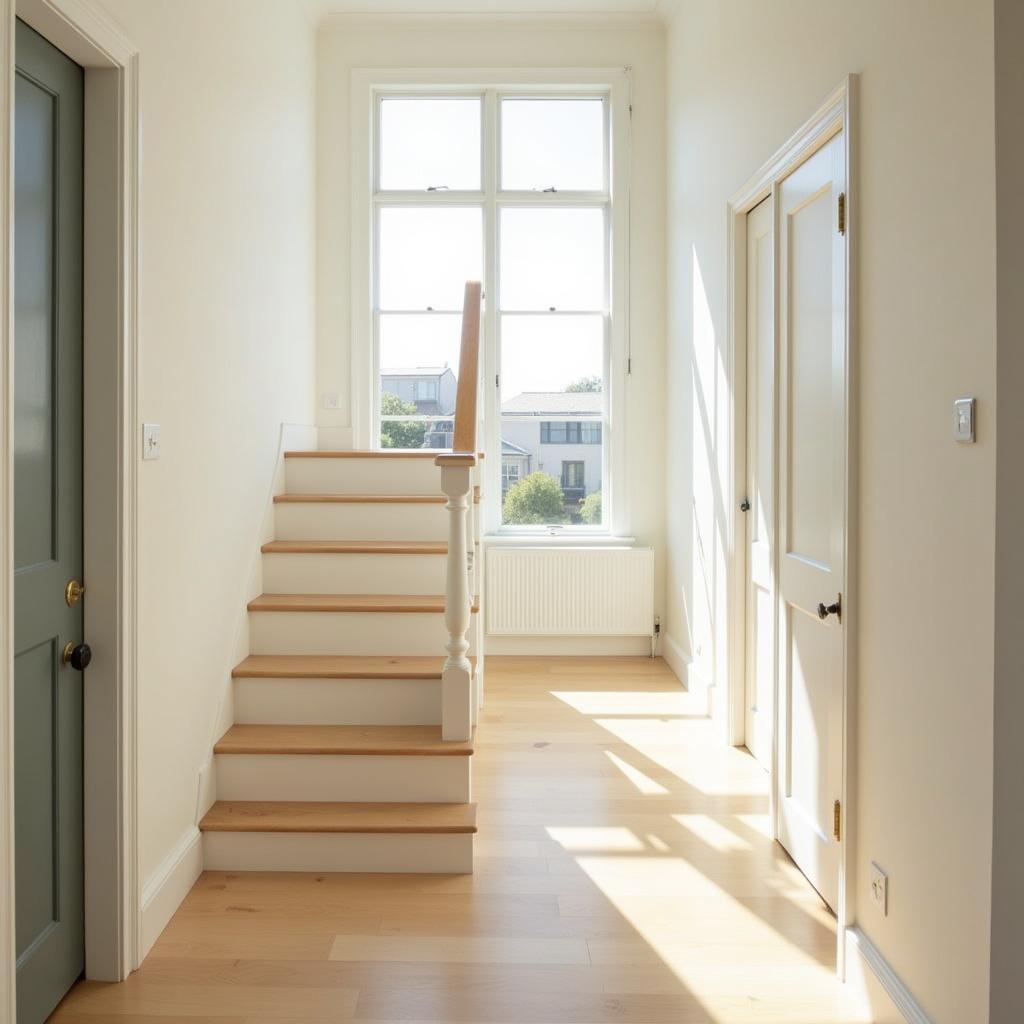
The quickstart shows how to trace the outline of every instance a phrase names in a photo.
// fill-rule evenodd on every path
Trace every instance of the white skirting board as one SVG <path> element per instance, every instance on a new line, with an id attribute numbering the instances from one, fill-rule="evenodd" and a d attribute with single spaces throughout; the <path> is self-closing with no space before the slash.
<path id="1" fill-rule="evenodd" d="M 200 831 L 192 825 L 143 887 L 142 902 L 139 957 L 141 961 L 146 957 L 159 936 L 203 870 L 203 851 Z"/>
<path id="2" fill-rule="evenodd" d="M 883 956 L 858 926 L 847 928 L 845 937 L 847 984 L 859 994 L 874 1024 L 932 1024 L 931 1020 Z"/>
<path id="3" fill-rule="evenodd" d="M 488 635 L 486 639 L 486 651 L 488 655 L 510 656 L 649 656 L 651 652 L 650 637 L 611 636 L 515 636 Z"/>
<path id="4" fill-rule="evenodd" d="M 664 632 L 659 641 L 659 652 L 681 683 L 688 687 L 690 683 L 690 659 L 677 642 Z"/>

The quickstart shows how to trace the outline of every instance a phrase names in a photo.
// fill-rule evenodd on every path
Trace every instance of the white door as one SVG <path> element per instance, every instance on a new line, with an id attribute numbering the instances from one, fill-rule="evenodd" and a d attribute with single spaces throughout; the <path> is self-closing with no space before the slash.
<path id="1" fill-rule="evenodd" d="M 746 537 L 746 685 L 745 730 L 746 747 L 766 770 L 770 770 L 772 733 L 775 617 L 775 596 L 773 578 L 772 549 L 775 518 L 774 504 L 775 440 L 774 434 L 775 342 L 773 207 L 770 196 L 747 215 L 747 350 Z"/>
<path id="2" fill-rule="evenodd" d="M 838 222 L 839 199 L 845 188 L 844 140 L 841 133 L 794 171 L 779 185 L 779 206 L 779 610 L 778 761 L 777 794 L 779 838 L 809 880 L 834 910 L 838 899 L 839 846 L 834 829 L 842 777 L 843 652 L 841 597 L 845 587 L 845 441 L 846 421 L 845 252 Z"/>

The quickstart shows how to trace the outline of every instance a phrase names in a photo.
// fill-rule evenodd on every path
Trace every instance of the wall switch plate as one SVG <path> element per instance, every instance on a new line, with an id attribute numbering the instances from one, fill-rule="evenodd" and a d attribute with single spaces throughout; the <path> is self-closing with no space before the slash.
<path id="1" fill-rule="evenodd" d="M 323 393 L 322 397 L 323 409 L 334 410 L 339 409 L 339 394 L 335 392 L 329 392 L 327 393 Z"/>
<path id="2" fill-rule="evenodd" d="M 143 423 L 143 460 L 155 460 L 160 458 L 161 446 L 160 424 L 152 423 Z"/>
<path id="3" fill-rule="evenodd" d="M 975 398 L 961 398 L 954 401 L 954 439 L 960 443 L 975 443 Z"/>
<path id="4" fill-rule="evenodd" d="M 884 916 L 887 916 L 887 889 L 888 881 L 886 873 L 873 861 L 870 866 L 870 892 L 872 900 L 879 908 Z"/>

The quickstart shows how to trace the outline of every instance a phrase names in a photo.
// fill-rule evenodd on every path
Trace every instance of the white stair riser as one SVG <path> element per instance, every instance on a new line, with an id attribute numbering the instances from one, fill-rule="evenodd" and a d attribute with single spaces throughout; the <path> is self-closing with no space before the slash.
<path id="1" fill-rule="evenodd" d="M 216 756 L 217 798 L 221 800 L 368 802 L 468 802 L 470 798 L 470 758 L 465 756 L 412 756 L 223 754 Z"/>
<path id="2" fill-rule="evenodd" d="M 443 655 L 449 639 L 441 613 L 359 612 L 250 612 L 250 649 L 253 654 L 357 655 Z M 466 638 L 470 643 L 470 655 L 474 654 L 475 627 L 472 622 Z"/>
<path id="3" fill-rule="evenodd" d="M 441 471 L 431 459 L 375 459 L 357 458 L 341 459 L 319 458 L 299 459 L 285 459 L 286 489 L 288 493 L 371 494 L 429 494 L 436 495 L 441 493 Z"/>
<path id="4" fill-rule="evenodd" d="M 203 856 L 205 870 L 237 871 L 380 872 L 427 873 L 471 873 L 473 869 L 473 834 L 434 835 L 204 832 L 203 837 Z"/>
<path id="5" fill-rule="evenodd" d="M 411 540 L 446 541 L 448 534 L 448 512 L 445 505 L 437 503 L 362 503 L 280 502 L 275 504 L 275 535 L 277 540 Z"/>
<path id="6" fill-rule="evenodd" d="M 440 725 L 441 685 L 439 680 L 297 679 L 239 678 L 234 681 L 234 721 L 239 724 Z"/>
<path id="7" fill-rule="evenodd" d="M 263 590 L 268 593 L 349 593 L 372 594 L 442 594 L 445 590 L 446 556 L 431 554 L 327 554 L 264 553 L 263 558 Z"/>

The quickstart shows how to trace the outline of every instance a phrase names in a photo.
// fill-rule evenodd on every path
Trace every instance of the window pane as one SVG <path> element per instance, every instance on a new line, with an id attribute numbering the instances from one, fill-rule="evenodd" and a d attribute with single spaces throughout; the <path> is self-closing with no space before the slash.
<path id="1" fill-rule="evenodd" d="M 500 290 L 502 308 L 512 310 L 603 310 L 604 304 L 605 229 L 603 211 L 597 208 L 505 208 L 501 215 Z"/>
<path id="2" fill-rule="evenodd" d="M 599 191 L 604 189 L 604 130 L 603 101 L 599 99 L 517 99 L 503 99 L 501 106 L 501 184 L 505 190 L 541 190 L 545 189 Z"/>
<path id="3" fill-rule="evenodd" d="M 450 207 L 426 208 L 385 208 L 380 211 L 380 271 L 379 292 L 381 308 L 387 310 L 461 310 L 466 280 L 481 280 L 482 254 L 482 218 L 480 208 Z"/>
<path id="4" fill-rule="evenodd" d="M 383 447 L 412 448 L 450 448 L 457 383 L 461 323 L 458 315 L 393 315 L 381 314 L 379 323 L 381 430 L 380 442 Z"/>
<path id="5" fill-rule="evenodd" d="M 572 316 L 504 315 L 501 322 L 502 467 L 503 523 L 511 525 L 602 525 L 601 503 L 604 340 L 604 319 L 598 315 Z"/>
<path id="6" fill-rule="evenodd" d="M 422 190 L 433 188 L 476 190 L 480 188 L 481 145 L 481 107 L 479 98 L 396 98 L 381 100 L 380 185 L 381 190 Z"/>
<path id="7" fill-rule="evenodd" d="M 531 315 L 506 315 L 501 318 L 501 364 L 500 373 L 501 395 L 503 403 L 525 392 L 556 393 L 601 392 L 604 369 L 604 324 L 601 315 L 559 316 Z M 599 411 L 602 407 L 600 395 L 585 400 Z"/>

